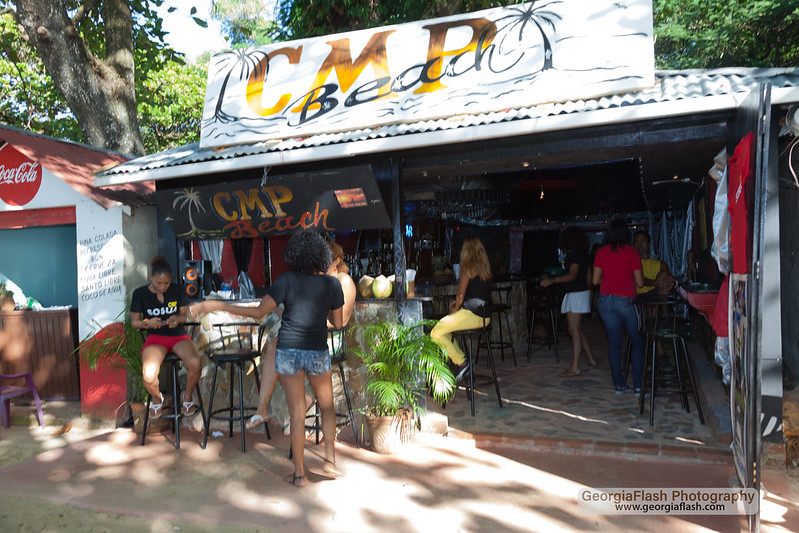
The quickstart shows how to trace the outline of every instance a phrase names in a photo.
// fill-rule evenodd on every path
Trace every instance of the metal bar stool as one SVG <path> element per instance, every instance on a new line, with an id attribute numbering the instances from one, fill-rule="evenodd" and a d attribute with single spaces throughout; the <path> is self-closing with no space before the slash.
<path id="1" fill-rule="evenodd" d="M 350 394 L 348 385 L 343 366 L 349 355 L 347 345 L 348 329 L 346 326 L 340 329 L 332 329 L 328 330 L 328 347 L 330 354 L 331 364 L 338 366 L 340 383 L 342 387 L 347 408 L 347 413 L 342 413 L 336 412 L 337 427 L 341 427 L 350 425 L 353 431 L 356 447 L 360 449 L 360 442 L 354 419 Z M 320 441 L 319 435 L 322 429 L 321 422 L 321 414 L 319 410 L 318 403 L 314 402 L 314 413 L 310 414 L 306 413 L 306 420 L 310 418 L 313 422 L 310 424 L 306 424 L 306 430 L 313 430 L 315 433 L 315 441 L 318 445 Z"/>
<path id="2" fill-rule="evenodd" d="M 499 341 L 491 341 L 490 335 L 485 344 L 486 344 L 489 350 L 500 349 L 503 363 L 505 360 L 505 347 L 509 348 L 513 357 L 514 366 L 518 366 L 512 336 L 509 318 L 509 314 L 512 307 L 511 303 L 512 287 L 495 287 L 491 290 L 495 296 L 492 300 L 492 317 L 496 317 L 496 321 L 498 327 Z M 508 340 L 504 340 L 503 329 L 503 318 L 507 332 Z"/>
<path id="3" fill-rule="evenodd" d="M 244 405 L 243 379 L 245 364 L 251 364 L 257 388 L 260 390 L 260 378 L 255 359 L 261 356 L 261 351 L 264 334 L 264 327 L 254 322 L 232 322 L 213 325 L 219 330 L 222 348 L 210 352 L 209 358 L 214 364 L 208 413 L 208 423 L 206 423 L 202 448 L 206 448 L 210 427 L 210 419 L 229 421 L 229 436 L 233 437 L 233 421 L 240 421 L 241 443 L 241 450 L 243 454 L 246 450 L 245 435 L 245 417 L 250 412 L 255 411 L 257 407 Z M 227 406 L 214 410 L 213 405 L 216 387 L 217 373 L 220 366 L 227 366 L 229 379 L 228 381 L 229 395 Z M 234 393 L 233 386 L 234 382 L 233 367 L 237 367 L 239 404 L 234 406 Z M 234 333 L 228 337 L 228 345 L 225 344 L 225 330 L 233 327 Z M 271 440 L 271 434 L 268 426 L 265 422 L 264 426 L 267 437 Z M 253 342 L 253 337 L 257 337 L 257 343 Z"/>
<path id="4" fill-rule="evenodd" d="M 173 411 L 171 414 L 165 413 L 159 418 L 172 420 L 172 430 L 176 437 L 176 449 L 180 449 L 180 421 L 184 416 L 180 408 L 181 391 L 180 384 L 178 377 L 178 367 L 181 360 L 176 354 L 169 352 L 164 359 L 164 363 L 169 364 L 171 377 L 171 388 L 173 407 Z M 149 408 L 153 397 L 148 393 L 148 397 L 145 406 L 145 410 L 141 441 L 140 445 L 144 446 L 146 437 L 149 418 Z M 203 404 L 202 397 L 198 383 L 195 388 L 195 393 L 197 394 L 199 407 L 203 420 L 205 430 L 207 431 L 208 421 Z M 194 333 L 199 323 L 195 322 L 187 322 L 185 325 L 190 336 L 194 341 Z M 139 330 L 143 337 L 146 337 L 145 331 Z"/>
<path id="5" fill-rule="evenodd" d="M 642 385 L 639 397 L 639 413 L 644 414 L 645 395 L 648 391 L 650 398 L 650 426 L 654 425 L 655 396 L 658 392 L 658 387 L 676 386 L 676 389 L 660 391 L 660 394 L 679 394 L 682 407 L 686 412 L 691 412 L 687 393 L 692 393 L 696 405 L 700 423 L 705 424 L 694 373 L 692 360 L 685 339 L 687 333 L 677 328 L 677 308 L 683 300 L 677 295 L 668 295 L 664 296 L 651 296 L 637 300 L 645 311 L 649 308 L 664 306 L 667 310 L 663 318 L 661 313 L 651 313 L 653 318 L 645 322 L 646 343 L 650 348 L 645 360 Z M 674 374 L 659 368 L 657 351 L 658 343 L 669 342 L 673 347 L 674 365 Z"/>
<path id="6" fill-rule="evenodd" d="M 484 334 L 489 339 L 491 332 L 491 324 L 486 322 L 484 318 L 482 327 L 466 330 L 460 330 L 451 332 L 453 340 L 459 343 L 467 358 L 467 365 L 457 377 L 467 377 L 464 387 L 471 402 L 471 415 L 475 417 L 475 402 L 474 391 L 476 387 L 494 384 L 496 390 L 497 398 L 500 408 L 504 407 L 499 386 L 494 359 L 491 350 L 487 350 L 489 367 L 491 371 L 491 376 L 475 374 L 474 370 L 481 344 L 486 345 L 482 342 Z M 476 352 L 474 349 L 476 337 Z M 482 381 L 477 384 L 476 379 Z"/>
<path id="7" fill-rule="evenodd" d="M 560 361 L 558 345 L 557 326 L 557 300 L 554 286 L 545 288 L 540 286 L 537 279 L 533 279 L 527 282 L 528 296 L 528 303 L 530 315 L 530 325 L 528 338 L 527 361 L 531 361 L 532 349 L 532 344 L 546 344 L 550 347 L 554 346 L 554 351 L 556 362 Z M 549 329 L 545 326 L 545 339 L 535 339 L 534 335 L 536 323 L 536 314 L 543 314 L 548 315 L 549 321 Z"/>

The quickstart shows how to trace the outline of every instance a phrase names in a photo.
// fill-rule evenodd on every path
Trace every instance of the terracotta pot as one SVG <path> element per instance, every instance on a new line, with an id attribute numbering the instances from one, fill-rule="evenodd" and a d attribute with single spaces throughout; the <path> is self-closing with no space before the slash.
<path id="1" fill-rule="evenodd" d="M 401 451 L 405 444 L 410 438 L 411 426 L 409 413 L 405 412 L 395 416 L 373 416 L 369 415 L 365 416 L 365 422 L 371 438 L 371 448 L 374 452 L 384 454 L 392 454 Z"/>
<path id="2" fill-rule="evenodd" d="M 0 301 L 0 311 L 5 312 L 14 311 L 15 307 L 15 303 L 13 298 L 9 296 L 4 296 Z"/>
<path id="3" fill-rule="evenodd" d="M 145 403 L 133 402 L 130 405 L 134 423 L 134 432 L 141 434 L 144 423 L 145 407 Z M 170 429 L 171 425 L 171 419 L 165 419 L 161 418 L 154 420 L 151 417 L 148 421 L 147 430 L 147 434 L 161 433 Z"/>

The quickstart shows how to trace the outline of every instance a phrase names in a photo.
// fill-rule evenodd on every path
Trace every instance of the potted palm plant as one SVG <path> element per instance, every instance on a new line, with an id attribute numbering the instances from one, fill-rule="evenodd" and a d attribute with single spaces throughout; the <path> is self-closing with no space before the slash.
<path id="1" fill-rule="evenodd" d="M 454 392 L 456 384 L 455 379 L 447 363 L 447 358 L 442 348 L 424 333 L 424 328 L 435 326 L 435 321 L 424 320 L 409 324 L 387 322 L 358 326 L 366 347 L 358 346 L 352 350 L 363 361 L 366 372 L 365 384 L 366 404 L 364 409 L 366 425 L 371 437 L 372 449 L 379 453 L 393 453 L 409 440 L 412 428 L 411 420 L 422 412 L 422 404 L 426 387 L 430 390 L 433 399 L 438 402 L 445 402 Z"/>
<path id="2" fill-rule="evenodd" d="M 127 400 L 130 406 L 133 417 L 134 429 L 140 432 L 143 425 L 144 407 L 147 396 L 147 392 L 144 386 L 143 379 L 141 351 L 144 339 L 140 331 L 132 326 L 129 313 L 124 311 L 125 320 L 111 323 L 85 339 L 80 343 L 77 349 L 81 364 L 92 370 L 104 368 L 108 371 L 124 369 L 127 376 Z M 160 419 L 152 421 L 148 424 L 148 433 L 161 431 L 169 422 Z"/>

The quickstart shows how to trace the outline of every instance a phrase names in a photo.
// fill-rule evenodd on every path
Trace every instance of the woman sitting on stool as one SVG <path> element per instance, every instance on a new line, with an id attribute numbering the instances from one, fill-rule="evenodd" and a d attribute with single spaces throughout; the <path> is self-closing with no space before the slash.
<path id="1" fill-rule="evenodd" d="M 159 370 L 168 353 L 172 352 L 180 358 L 187 370 L 186 386 L 182 400 L 181 414 L 188 416 L 195 414 L 197 407 L 191 398 L 201 375 L 202 361 L 194 343 L 186 333 L 182 324 L 186 324 L 188 317 L 188 298 L 178 285 L 171 284 L 172 270 L 164 256 L 157 255 L 151 260 L 150 283 L 133 291 L 130 308 L 131 324 L 134 328 L 149 330 L 142 351 L 143 383 L 151 398 L 149 418 L 158 419 L 161 415 L 164 399 L 159 387 Z"/>
<path id="2" fill-rule="evenodd" d="M 486 304 L 491 304 L 491 284 L 492 274 L 486 251 L 482 243 L 478 238 L 470 237 L 465 240 L 462 246 L 460 256 L 460 273 L 456 297 L 449 307 L 450 313 L 440 320 L 430 333 L 431 338 L 443 347 L 448 356 L 453 363 L 461 367 L 465 367 L 467 363 L 464 352 L 452 340 L 451 333 L 455 331 L 474 329 L 482 327 L 490 322 L 490 309 Z"/>

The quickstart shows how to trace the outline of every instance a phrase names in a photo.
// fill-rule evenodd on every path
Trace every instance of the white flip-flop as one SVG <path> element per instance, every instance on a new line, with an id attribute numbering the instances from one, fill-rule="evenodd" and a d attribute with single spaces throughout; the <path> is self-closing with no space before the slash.
<path id="1" fill-rule="evenodd" d="M 258 414 L 255 414 L 251 416 L 246 425 L 246 429 L 253 429 L 269 421 L 272 418 L 270 417 L 265 418 Z"/>

